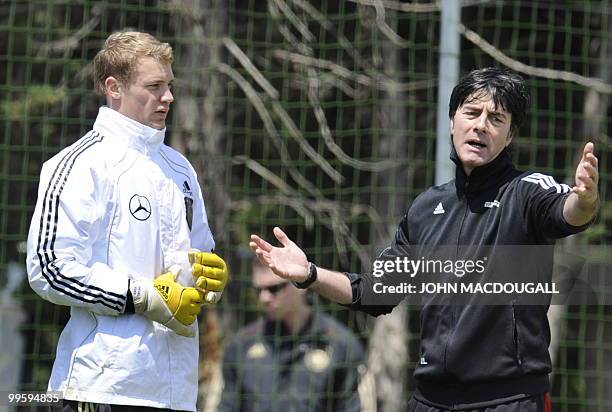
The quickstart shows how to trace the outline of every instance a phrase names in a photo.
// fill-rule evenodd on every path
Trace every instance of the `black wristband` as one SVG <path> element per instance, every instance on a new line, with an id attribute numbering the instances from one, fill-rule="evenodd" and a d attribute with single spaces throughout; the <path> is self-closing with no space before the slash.
<path id="1" fill-rule="evenodd" d="M 301 282 L 293 282 L 294 286 L 300 289 L 305 289 L 309 287 L 310 285 L 316 281 L 318 276 L 317 269 L 316 265 L 312 262 L 309 262 L 308 272 L 308 276 L 305 281 Z"/>

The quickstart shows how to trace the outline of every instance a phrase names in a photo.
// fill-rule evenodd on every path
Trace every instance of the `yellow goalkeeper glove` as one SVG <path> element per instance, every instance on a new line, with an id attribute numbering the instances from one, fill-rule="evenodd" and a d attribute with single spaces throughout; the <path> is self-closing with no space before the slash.
<path id="1" fill-rule="evenodd" d="M 148 318 L 169 328 L 179 335 L 190 337 L 195 336 L 195 328 L 194 323 L 203 303 L 203 294 L 194 288 L 182 286 L 174 281 L 182 269 L 178 266 L 172 266 L 168 272 L 156 278 L 152 283 L 139 280 L 131 280 L 130 289 L 133 299 L 135 313 L 140 313 Z"/>
<path id="2" fill-rule="evenodd" d="M 212 304 L 217 303 L 220 299 L 229 277 L 227 266 L 223 259 L 214 253 L 202 252 L 196 249 L 189 250 L 189 260 L 192 265 L 192 273 L 196 289 L 204 293 L 205 302 Z"/>

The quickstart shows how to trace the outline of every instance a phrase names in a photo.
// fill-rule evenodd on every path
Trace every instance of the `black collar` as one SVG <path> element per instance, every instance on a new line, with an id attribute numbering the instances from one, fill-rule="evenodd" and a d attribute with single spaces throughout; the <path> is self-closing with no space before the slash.
<path id="1" fill-rule="evenodd" d="M 494 186 L 498 186 L 513 176 L 516 171 L 511 161 L 510 152 L 508 148 L 504 148 L 494 160 L 482 166 L 474 168 L 468 177 L 465 172 L 456 152 L 453 144 L 451 142 L 451 151 L 450 158 L 456 164 L 455 183 L 456 189 L 459 195 L 464 194 L 471 194 L 485 191 Z"/>

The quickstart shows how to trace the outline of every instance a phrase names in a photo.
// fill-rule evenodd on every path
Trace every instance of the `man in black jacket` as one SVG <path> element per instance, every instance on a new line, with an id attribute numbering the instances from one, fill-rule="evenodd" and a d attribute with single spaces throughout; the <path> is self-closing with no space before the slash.
<path id="1" fill-rule="evenodd" d="M 383 264 L 409 257 L 425 266 L 427 260 L 420 253 L 435 251 L 452 263 L 450 274 L 462 279 L 477 279 L 479 285 L 519 285 L 518 290 L 499 297 L 488 305 L 475 293 L 460 296 L 459 304 L 445 293 L 423 294 L 424 302 L 421 318 L 421 359 L 416 368 L 417 388 L 410 402 L 410 411 L 465 410 L 508 411 L 550 411 L 548 372 L 552 371 L 548 350 L 550 331 L 546 316 L 550 294 L 534 303 L 524 289 L 527 279 L 542 285 L 551 284 L 552 248 L 556 239 L 582 231 L 593 221 L 598 208 L 598 169 L 593 143 L 586 143 L 576 170 L 574 187 L 557 183 L 552 177 L 538 173 L 517 171 L 512 165 L 507 147 L 515 136 L 525 116 L 528 100 L 522 77 L 505 70 L 488 68 L 470 72 L 453 90 L 449 106 L 452 142 L 452 159 L 456 165 L 456 178 L 449 183 L 431 188 L 416 198 L 399 225 L 393 244 L 380 256 Z M 334 301 L 376 316 L 390 312 L 406 294 L 412 294 L 418 287 L 414 267 L 410 277 L 410 266 L 376 266 L 380 273 L 363 274 L 341 273 L 315 267 L 305 255 L 278 227 L 273 232 L 284 247 L 275 247 L 254 234 L 249 245 L 260 259 L 279 276 L 292 281 L 299 287 L 306 287 Z M 436 279 L 446 270 L 438 266 Z M 524 257 L 520 251 L 532 251 Z"/>

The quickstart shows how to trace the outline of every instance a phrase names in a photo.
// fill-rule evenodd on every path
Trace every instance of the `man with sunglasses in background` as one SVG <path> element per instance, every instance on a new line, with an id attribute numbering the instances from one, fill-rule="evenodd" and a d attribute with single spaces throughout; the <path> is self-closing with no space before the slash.
<path id="1" fill-rule="evenodd" d="M 364 350 L 357 338 L 344 326 L 331 317 L 311 309 L 306 297 L 306 291 L 295 288 L 287 281 L 280 278 L 256 259 L 253 263 L 252 283 L 263 311 L 263 316 L 239 331 L 226 348 L 223 361 L 224 387 L 219 411 L 360 411 L 360 402 L 358 391 L 358 367 L 364 360 Z"/>

